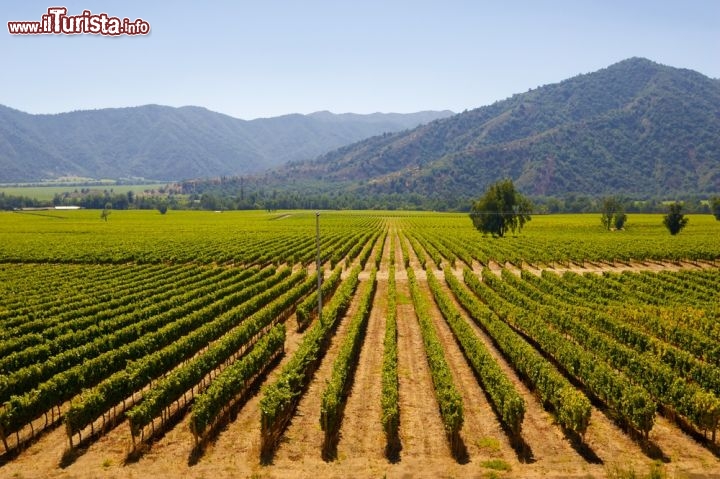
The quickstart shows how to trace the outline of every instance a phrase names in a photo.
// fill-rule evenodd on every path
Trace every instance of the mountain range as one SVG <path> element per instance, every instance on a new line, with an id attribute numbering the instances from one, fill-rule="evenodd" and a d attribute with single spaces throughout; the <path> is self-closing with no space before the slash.
<path id="1" fill-rule="evenodd" d="M 720 80 L 712 79 L 694 71 L 661 65 L 642 58 L 630 58 L 593 73 L 579 75 L 556 84 L 546 85 L 492 104 L 428 123 L 412 130 L 377 136 L 335 150 L 310 161 L 292 163 L 265 176 L 269 184 L 302 186 L 304 182 L 314 188 L 364 196 L 413 194 L 436 198 L 477 197 L 490 183 L 502 178 L 512 178 L 520 191 L 533 196 L 558 196 L 571 194 L 598 195 L 618 194 L 651 197 L 718 194 L 720 190 Z"/>
<path id="2" fill-rule="evenodd" d="M 306 115 L 295 114 L 245 121 L 199 107 L 176 108 L 156 105 L 33 115 L 0 105 L 0 183 L 35 181 L 67 176 L 98 178 L 142 178 L 174 181 L 192 178 L 256 173 L 294 160 L 310 159 L 339 147 L 378 134 L 408 129 L 432 120 L 453 115 L 450 111 L 427 111 L 409 114 L 334 114 L 324 111 Z"/>
<path id="3" fill-rule="evenodd" d="M 720 81 L 694 71 L 662 65 L 643 58 L 629 58 L 595 72 L 579 75 L 558 83 L 541 86 L 494 103 L 457 114 L 448 111 L 408 114 L 338 115 L 327 112 L 244 121 L 197 107 L 175 108 L 151 105 L 141 107 L 72 112 L 54 115 L 32 115 L 0 106 L 0 182 L 25 181 L 71 175 L 99 178 L 139 177 L 166 180 L 209 178 L 192 182 L 192 191 L 243 196 L 252 192 L 296 198 L 315 196 L 368 198 L 413 197 L 439 204 L 450 198 L 455 205 L 465 204 L 498 179 L 510 177 L 521 192 L 536 197 L 623 195 L 630 197 L 659 198 L 717 195 L 720 191 Z"/>

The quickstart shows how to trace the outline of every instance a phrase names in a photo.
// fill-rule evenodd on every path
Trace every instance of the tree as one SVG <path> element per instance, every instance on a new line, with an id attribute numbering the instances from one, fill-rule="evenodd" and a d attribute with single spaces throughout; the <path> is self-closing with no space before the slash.
<path id="1" fill-rule="evenodd" d="M 712 213 L 719 222 L 720 220 L 720 197 L 715 197 L 710 200 L 710 206 Z"/>
<path id="2" fill-rule="evenodd" d="M 520 231 L 526 222 L 530 221 L 532 206 L 529 200 L 516 191 L 512 180 L 506 179 L 492 184 L 484 195 L 472 205 L 470 216 L 476 229 L 485 234 L 489 233 L 493 236 L 503 237 L 509 231 L 515 232 Z"/>
<path id="3" fill-rule="evenodd" d="M 609 231 L 613 227 L 617 230 L 621 230 L 624 226 L 628 216 L 625 214 L 623 205 L 616 197 L 608 197 L 603 200 L 603 203 L 601 221 L 603 227 Z"/>
<path id="4" fill-rule="evenodd" d="M 671 235 L 676 235 L 686 226 L 689 220 L 681 213 L 682 207 L 682 203 L 676 202 L 669 205 L 668 214 L 664 216 L 663 223 L 669 231 Z"/>
<path id="5" fill-rule="evenodd" d="M 111 203 L 107 202 L 101 213 L 101 219 L 102 219 L 107 222 L 108 216 L 110 215 L 110 211 L 112 207 Z"/>

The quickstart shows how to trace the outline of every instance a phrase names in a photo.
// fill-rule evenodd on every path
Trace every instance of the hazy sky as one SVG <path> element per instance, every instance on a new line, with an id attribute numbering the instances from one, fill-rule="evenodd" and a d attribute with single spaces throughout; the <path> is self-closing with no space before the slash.
<path id="1" fill-rule="evenodd" d="M 106 1 L 4 0 L 0 7 L 3 30 L 0 34 L 0 104 L 33 113 L 52 113 L 82 109 L 159 104 L 175 106 L 196 105 L 244 119 L 323 110 L 364 113 L 450 109 L 460 111 L 486 105 L 531 88 L 593 71 L 636 55 L 667 65 L 693 69 L 714 78 L 720 78 L 720 0 L 557 0 L 498 1 L 470 0 L 362 0 L 152 1 L 128 0 Z M 7 21 L 39 21 L 49 6 L 65 5 L 72 16 L 86 11 L 148 21 L 152 30 L 148 36 L 52 35 L 25 36 L 8 34 Z"/>

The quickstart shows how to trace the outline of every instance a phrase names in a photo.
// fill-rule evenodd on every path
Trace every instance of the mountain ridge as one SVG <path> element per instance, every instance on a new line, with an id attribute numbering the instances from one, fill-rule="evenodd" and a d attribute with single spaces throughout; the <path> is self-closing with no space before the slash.
<path id="1" fill-rule="evenodd" d="M 30 114 L 0 104 L 0 182 L 33 181 L 64 176 L 80 176 L 96 178 L 140 177 L 165 180 L 255 173 L 291 160 L 310 158 L 343 145 L 380 133 L 411 128 L 423 121 L 452 114 L 448 111 L 408 114 L 336 115 L 329 112 L 321 117 L 311 115 L 291 114 L 275 117 L 244 120 L 197 106 L 172 107 L 154 104 L 142 106 L 83 110 L 51 114 Z"/>
<path id="2" fill-rule="evenodd" d="M 438 198 L 459 195 L 468 198 L 478 194 L 490 183 L 504 177 L 512 178 L 522 191 L 537 196 L 554 196 L 575 193 L 598 195 L 615 194 L 650 196 L 691 192 L 707 194 L 720 192 L 720 83 L 695 71 L 664 66 L 643 58 L 634 57 L 597 71 L 584 74 L 509 97 L 489 105 L 430 122 L 409 131 L 373 137 L 340 148 L 309 161 L 291 163 L 272 172 L 279 183 L 321 180 L 325 184 L 339 183 L 340 189 L 362 195 L 416 194 Z"/>

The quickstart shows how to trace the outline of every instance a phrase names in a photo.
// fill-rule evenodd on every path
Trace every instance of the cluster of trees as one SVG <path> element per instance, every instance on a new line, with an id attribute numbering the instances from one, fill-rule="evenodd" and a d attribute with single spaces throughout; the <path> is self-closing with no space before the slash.
<path id="1" fill-rule="evenodd" d="M 338 209 L 446 211 L 469 212 L 477 197 L 473 194 L 454 189 L 457 178 L 437 171 L 425 179 L 398 177 L 385 184 L 361 182 L 340 190 L 330 190 L 323 180 L 308 182 L 287 177 L 283 186 L 269 176 L 249 178 L 229 177 L 183 182 L 179 191 L 188 197 L 188 203 L 183 207 L 214 210 L 271 209 Z M 564 213 L 594 213 L 603 211 L 606 197 L 569 193 L 562 196 L 546 196 L 528 195 L 535 213 L 541 214 Z M 624 214 L 639 213 L 664 213 L 667 209 L 664 197 L 634 197 L 613 196 Z M 683 202 L 683 208 L 686 213 L 708 214 L 712 211 L 707 196 L 681 196 L 677 198 Z M 448 188 L 452 189 L 454 194 L 443 194 Z"/>
<path id="2" fill-rule="evenodd" d="M 627 215 L 625 214 L 623 205 L 616 197 L 612 197 L 604 199 L 601 220 L 603 227 L 608 230 L 614 229 L 618 230 L 622 230 L 627 219 Z"/>
<path id="3" fill-rule="evenodd" d="M 165 208 L 178 209 L 182 207 L 180 200 L 176 195 L 136 195 L 132 190 L 125 193 L 116 193 L 111 190 L 99 191 L 88 190 L 87 192 L 78 195 L 62 194 L 56 194 L 52 201 L 52 206 L 78 206 L 89 209 L 111 209 L 116 210 L 139 209 L 158 209 Z"/>
<path id="4" fill-rule="evenodd" d="M 712 213 L 719 222 L 720 220 L 720 197 L 715 197 L 710 201 L 710 205 Z"/>
<path id="5" fill-rule="evenodd" d="M 663 213 L 667 211 L 666 198 L 661 197 L 653 198 L 634 198 L 617 195 L 609 197 L 595 197 L 575 194 L 571 194 L 561 197 L 531 196 L 535 213 L 547 214 L 562 213 L 589 213 L 604 212 L 605 201 L 610 198 L 617 202 L 625 213 Z M 682 201 L 685 212 L 689 214 L 714 214 L 712 205 L 713 199 L 706 196 L 678 196 L 677 200 Z"/>
<path id="6" fill-rule="evenodd" d="M 43 202 L 36 199 L 25 196 L 6 195 L 4 192 L 0 192 L 0 210 L 10 210 L 22 208 L 39 207 L 47 206 L 46 202 Z"/>
<path id="7" fill-rule="evenodd" d="M 56 195 L 50 202 L 23 196 L 13 196 L 0 192 L 0 211 L 31 207 L 76 206 L 91 209 L 112 209 L 116 210 L 135 209 L 156 209 L 164 213 L 169 209 L 225 210 L 251 210 L 255 209 L 278 210 L 284 209 L 363 210 L 408 210 L 472 212 L 477 199 L 460 195 L 449 196 L 438 193 L 425 195 L 418 193 L 374 193 L 369 195 L 362 191 L 350 188 L 342 191 L 325 191 L 321 185 L 297 184 L 291 189 L 274 189 L 263 179 L 245 179 L 241 177 L 223 178 L 183 182 L 178 185 L 147 194 L 124 193 L 86 188 Z M 522 196 L 522 201 L 516 205 L 538 214 L 569 213 L 603 213 L 602 225 L 608 229 L 622 229 L 629 213 L 665 213 L 668 209 L 667 203 L 662 198 L 640 199 L 619 196 L 605 197 L 594 197 L 570 193 L 563 197 Z M 680 197 L 684 214 L 713 214 L 720 221 L 720 198 L 696 197 Z M 502 232 L 512 231 L 512 224 L 508 223 L 509 229 Z M 519 224 L 515 227 L 519 229 L 523 226 Z"/>
<path id="8" fill-rule="evenodd" d="M 516 190 L 512 180 L 505 179 L 491 185 L 482 197 L 473 203 L 470 213 L 470 217 L 476 229 L 484 234 L 490 234 L 494 237 L 502 237 L 509 232 L 515 233 L 521 231 L 525 223 L 530 221 L 533 208 L 532 203 Z M 608 197 L 602 200 L 601 223 L 606 230 L 622 230 L 627 220 L 627 215 L 622 201 L 616 197 Z M 677 201 L 666 206 L 667 213 L 663 219 L 663 223 L 671 235 L 676 235 L 686 226 L 689 220 L 683 213 L 683 203 Z M 708 204 L 716 218 L 720 222 L 720 197 L 712 199 Z"/>

